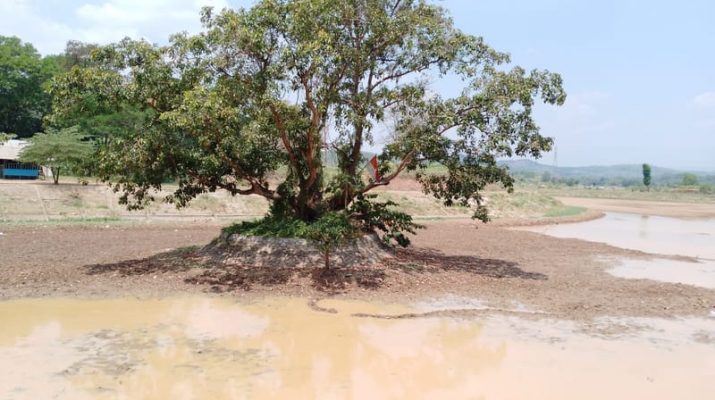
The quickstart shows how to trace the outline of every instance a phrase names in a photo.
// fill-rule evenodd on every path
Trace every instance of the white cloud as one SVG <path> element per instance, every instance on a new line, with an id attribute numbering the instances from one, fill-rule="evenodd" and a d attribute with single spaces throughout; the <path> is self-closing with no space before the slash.
<path id="1" fill-rule="evenodd" d="M 57 53 L 63 49 L 66 41 L 72 38 L 78 38 L 75 31 L 64 24 L 60 22 L 51 20 L 42 16 L 29 1 L 17 0 L 12 0 L 8 1 L 0 1 L 0 35 L 9 36 L 19 36 L 23 41 L 32 43 L 42 54 Z"/>
<path id="2" fill-rule="evenodd" d="M 567 99 L 562 109 L 565 113 L 570 113 L 581 118 L 591 116 L 598 114 L 599 110 L 607 101 L 609 97 L 608 93 L 597 91 L 586 91 L 584 92 L 580 92 L 568 95 Z"/>
<path id="3" fill-rule="evenodd" d="M 183 21 L 198 26 L 198 10 L 204 6 L 212 6 L 218 9 L 229 6 L 225 0 L 205 0 L 201 1 L 193 0 L 110 0 L 100 4 L 86 4 L 76 8 L 76 13 L 79 18 L 97 24 L 105 24 L 117 26 L 123 25 L 136 26 L 159 23 L 164 25 L 179 21 Z"/>
<path id="4" fill-rule="evenodd" d="M 613 107 L 613 96 L 609 93 L 601 91 L 592 90 L 590 91 L 575 91 L 569 93 L 565 103 L 562 107 L 556 107 L 545 105 L 539 105 L 536 109 L 534 115 L 536 122 L 541 128 L 541 133 L 553 138 L 558 149 L 559 165 L 580 165 L 603 162 L 614 163 L 613 159 L 605 160 L 612 152 L 603 149 L 610 143 L 616 143 L 624 138 L 618 138 L 619 122 L 614 118 Z M 543 163 L 553 163 L 557 161 L 554 153 L 544 154 Z"/>
<path id="5" fill-rule="evenodd" d="M 693 105 L 697 108 L 701 110 L 715 110 L 715 92 L 709 91 L 711 92 L 705 92 L 694 97 L 693 101 Z"/>
<path id="6" fill-rule="evenodd" d="M 200 29 L 199 10 L 204 6 L 212 6 L 219 9 L 229 6 L 227 0 L 106 0 L 102 2 L 88 3 L 77 6 L 71 14 L 75 20 L 63 20 L 59 17 L 43 15 L 41 2 L 26 0 L 1 0 L 0 5 L 0 35 L 18 36 L 25 41 L 31 43 L 43 54 L 60 53 L 69 39 L 104 44 L 119 40 L 124 37 L 143 38 L 153 42 L 165 42 L 172 33 L 181 31 L 196 32 Z"/>
<path id="7" fill-rule="evenodd" d="M 602 134 L 612 129 L 614 125 L 608 113 L 610 94 L 599 91 L 583 91 L 569 94 L 563 107 L 539 106 L 540 112 L 538 116 L 543 119 L 537 119 L 546 134 L 555 136 L 567 134 L 573 136 L 586 136 Z"/>

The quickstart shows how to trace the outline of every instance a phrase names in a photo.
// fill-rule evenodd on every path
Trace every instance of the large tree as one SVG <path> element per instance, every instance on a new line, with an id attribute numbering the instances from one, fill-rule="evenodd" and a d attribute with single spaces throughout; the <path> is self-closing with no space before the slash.
<path id="1" fill-rule="evenodd" d="M 370 215 L 388 208 L 370 199 L 367 192 L 388 184 L 403 171 L 414 171 L 425 190 L 448 204 L 476 204 L 475 218 L 487 219 L 480 194 L 487 184 L 500 183 L 510 190 L 513 183 L 507 169 L 496 164 L 496 158 L 516 155 L 537 157 L 551 148 L 552 140 L 541 135 L 531 115 L 536 99 L 551 104 L 562 104 L 566 97 L 558 74 L 509 66 L 509 56 L 488 46 L 482 39 L 457 30 L 445 9 L 422 0 L 262 0 L 249 9 L 215 11 L 206 7 L 200 15 L 205 31 L 199 35 L 175 34 L 166 47 L 128 39 L 97 50 L 89 67 L 74 69 L 53 84 L 54 122 L 135 109 L 139 128 L 115 134 L 99 152 L 100 175 L 124 192 L 123 201 L 131 207 L 141 206 L 170 177 L 178 179 L 178 189 L 165 200 L 183 205 L 202 192 L 224 189 L 235 195 L 261 195 L 273 204 L 273 214 L 310 222 L 327 213 L 350 209 L 350 215 Z M 376 128 L 389 129 L 389 141 L 379 154 L 380 176 L 364 177 L 364 148 L 374 141 Z M 327 149 L 338 154 L 338 173 L 328 181 L 322 156 Z M 445 81 L 462 83 L 458 95 L 445 97 L 436 90 Z M 435 162 L 444 166 L 446 173 L 428 174 L 424 168 Z M 271 177 L 281 175 L 277 184 Z"/>

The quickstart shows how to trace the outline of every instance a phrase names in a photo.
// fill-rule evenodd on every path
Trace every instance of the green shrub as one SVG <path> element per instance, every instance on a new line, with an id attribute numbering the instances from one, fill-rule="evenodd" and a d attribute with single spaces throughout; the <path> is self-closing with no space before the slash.
<path id="1" fill-rule="evenodd" d="M 330 251 L 339 246 L 359 236 L 363 231 L 359 226 L 355 226 L 344 212 L 331 212 L 310 223 L 296 219 L 279 218 L 270 214 L 263 219 L 235 224 L 223 229 L 224 234 L 240 234 L 250 236 L 257 236 L 307 239 L 314 243 L 319 250 L 324 254 L 325 266 L 329 267 Z"/>
<path id="2" fill-rule="evenodd" d="M 384 202 L 375 201 L 377 195 L 373 194 L 357 196 L 347 211 L 360 223 L 362 231 L 376 232 L 384 244 L 388 246 L 392 246 L 393 242 L 403 247 L 406 247 L 411 243 L 405 232 L 414 234 L 417 228 L 418 229 L 423 227 L 415 223 L 410 215 L 393 209 L 398 204 L 389 200 Z"/>
<path id="3" fill-rule="evenodd" d="M 308 222 L 295 218 L 291 218 L 282 212 L 275 202 L 268 215 L 262 219 L 237 223 L 223 229 L 224 234 L 240 234 L 250 236 L 279 237 L 286 238 L 301 238 L 323 243 L 327 243 L 331 240 L 323 236 L 333 234 L 338 241 L 343 237 L 354 238 L 363 233 L 375 232 L 386 246 L 399 245 L 406 248 L 410 242 L 405 233 L 413 233 L 422 226 L 414 223 L 412 217 L 408 214 L 395 210 L 396 203 L 389 201 L 380 202 L 374 200 L 376 195 L 371 194 L 358 196 L 348 208 L 347 211 L 329 212 L 314 221 Z"/>
<path id="4" fill-rule="evenodd" d="M 394 209 L 396 203 L 389 201 L 382 202 L 374 201 L 375 195 L 357 197 L 346 211 L 328 212 L 316 220 L 309 222 L 295 218 L 288 217 L 275 203 L 268 215 L 262 219 L 237 223 L 223 229 L 224 234 L 228 235 L 235 234 L 254 236 L 306 239 L 312 241 L 325 256 L 325 265 L 329 268 L 329 258 L 331 250 L 365 233 L 373 232 L 377 233 L 383 243 L 389 246 L 395 244 L 405 247 L 411 243 L 405 233 L 413 233 L 422 226 L 414 223 L 411 216 L 407 214 Z"/>
<path id="5" fill-rule="evenodd" d="M 253 221 L 246 221 L 232 225 L 223 229 L 224 233 L 229 235 L 234 234 L 240 234 L 249 236 L 282 237 L 283 238 L 305 238 L 308 230 L 308 225 L 305 221 L 294 219 L 277 218 L 271 215 L 269 215 L 261 219 Z"/>
<path id="6" fill-rule="evenodd" d="M 316 221 L 308 226 L 305 232 L 306 238 L 312 241 L 324 255 L 325 267 L 329 269 L 329 263 L 330 251 L 334 248 L 344 244 L 348 241 L 355 238 L 359 233 L 359 229 L 353 226 L 349 218 L 343 212 L 334 212 L 326 214 Z"/>
<path id="7" fill-rule="evenodd" d="M 706 194 L 710 194 L 715 193 L 715 185 L 706 184 L 702 184 L 699 188 L 700 193 Z"/>
<path id="8" fill-rule="evenodd" d="M 687 174 L 683 174 L 681 184 L 683 186 L 693 186 L 698 184 L 698 179 L 696 175 L 691 173 L 685 173 Z"/>

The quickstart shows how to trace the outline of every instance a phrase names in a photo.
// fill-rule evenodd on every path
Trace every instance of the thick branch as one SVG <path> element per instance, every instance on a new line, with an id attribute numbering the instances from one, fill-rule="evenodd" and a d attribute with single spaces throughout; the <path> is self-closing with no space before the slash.
<path id="1" fill-rule="evenodd" d="M 353 169 L 352 174 L 354 171 L 361 158 L 361 149 L 363 142 L 364 124 L 364 120 L 366 117 L 364 110 L 359 110 L 359 121 L 357 124 L 355 131 L 355 141 L 353 145 L 351 157 L 352 162 L 351 164 Z M 374 75 L 374 68 L 371 68 L 369 74 L 368 79 L 366 99 L 365 103 L 368 105 L 372 97 L 372 83 Z M 357 86 L 356 91 L 357 93 Z"/>
<path id="2" fill-rule="evenodd" d="M 268 104 L 273 117 L 275 123 L 280 135 L 283 144 L 285 148 L 292 166 L 295 171 L 298 171 L 298 161 L 294 151 L 289 141 L 287 131 L 283 120 L 273 104 Z"/>
<path id="3" fill-rule="evenodd" d="M 384 186 L 389 184 L 391 180 L 398 176 L 409 164 L 412 160 L 416 154 L 416 150 L 412 150 L 403 158 L 398 166 L 394 172 L 384 177 L 379 181 L 372 182 L 356 194 L 363 194 L 379 186 Z"/>
<path id="4" fill-rule="evenodd" d="M 378 87 L 386 82 L 399 79 L 407 75 L 414 73 L 419 73 L 429 69 L 434 65 L 445 60 L 441 56 L 430 61 L 425 62 L 418 67 L 412 69 L 404 70 L 398 72 L 396 71 L 389 75 L 383 77 L 379 79 L 373 84 L 373 89 Z"/>
<path id="5" fill-rule="evenodd" d="M 321 119 L 320 118 L 320 113 L 313 100 L 312 92 L 308 83 L 307 75 L 300 78 L 305 92 L 306 103 L 311 112 L 311 123 L 307 135 L 307 150 L 306 159 L 309 172 L 309 176 L 307 184 L 307 188 L 313 185 L 317 178 L 317 169 L 315 165 L 315 153 L 314 155 L 315 147 L 315 131 L 319 128 Z"/>
<path id="6" fill-rule="evenodd" d="M 251 187 L 247 189 L 240 189 L 234 184 L 227 184 L 219 182 L 215 182 L 215 186 L 228 191 L 233 194 L 246 195 L 257 194 L 269 200 L 277 200 L 281 197 L 274 192 L 268 189 L 253 179 L 250 181 Z M 192 171 L 188 171 L 186 174 L 203 186 L 212 186 L 211 182 L 208 181 L 205 176 L 202 176 Z"/>
<path id="7" fill-rule="evenodd" d="M 252 186 L 249 194 L 256 194 L 264 197 L 269 200 L 279 200 L 281 197 L 273 191 L 267 188 L 256 181 L 251 181 Z"/>
<path id="8" fill-rule="evenodd" d="M 390 15 L 392 18 L 395 14 L 397 10 L 401 3 L 401 0 L 397 0 L 393 6 L 391 11 Z"/>

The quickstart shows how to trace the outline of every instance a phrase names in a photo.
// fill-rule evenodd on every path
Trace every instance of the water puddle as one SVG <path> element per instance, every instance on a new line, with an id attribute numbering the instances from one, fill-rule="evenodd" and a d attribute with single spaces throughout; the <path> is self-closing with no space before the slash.
<path id="1" fill-rule="evenodd" d="M 647 279 L 665 282 L 687 284 L 715 289 L 715 261 L 711 260 L 700 260 L 696 262 L 679 261 L 670 259 L 660 258 L 650 260 L 636 259 L 621 259 L 616 262 L 616 266 L 607 271 L 611 274 L 618 277 L 633 279 Z"/>
<path id="2" fill-rule="evenodd" d="M 687 284 L 715 289 L 715 219 L 687 219 L 614 213 L 607 213 L 605 217 L 595 220 L 577 223 L 515 228 L 563 238 L 576 238 L 591 241 L 607 243 L 617 247 L 644 251 L 656 254 L 688 256 L 698 258 L 697 262 L 678 261 L 666 258 L 656 258 L 648 260 L 638 259 L 617 259 L 611 263 L 615 266 L 607 271 L 617 277 L 636 279 L 647 279 L 666 282 Z"/>
<path id="3" fill-rule="evenodd" d="M 715 259 L 715 219 L 687 219 L 652 216 L 644 216 L 633 214 L 608 213 L 602 218 L 585 222 L 564 224 L 515 228 L 515 229 L 531 231 L 562 238 L 576 238 L 590 241 L 607 243 L 613 246 L 659 254 L 674 255 L 681 255 L 709 259 Z"/>
<path id="4" fill-rule="evenodd" d="M 400 305 L 326 300 L 311 306 L 305 300 L 279 298 L 244 304 L 228 299 L 202 297 L 158 300 L 19 300 L 0 303 L 0 399 L 224 399 L 305 398 L 317 399 L 448 398 L 510 399 L 531 398 L 568 399 L 638 398 L 659 399 L 710 399 L 715 387 L 715 319 L 676 323 L 684 332 L 664 335 L 668 341 L 638 333 L 616 340 L 581 333 L 570 323 L 554 321 L 536 322 L 504 317 L 479 319 L 457 318 L 377 319 L 351 316 L 357 313 L 400 314 L 417 308 Z M 438 306 L 450 303 L 468 304 L 467 299 L 449 299 Z M 657 332 L 673 329 L 651 321 Z"/>
<path id="5" fill-rule="evenodd" d="M 413 310 L 410 312 L 425 313 L 433 313 L 443 311 L 465 310 L 474 311 L 489 311 L 499 313 L 532 314 L 543 314 L 543 311 L 533 309 L 519 302 L 512 302 L 511 306 L 503 308 L 495 308 L 490 306 L 482 300 L 464 296 L 460 296 L 452 294 L 448 294 L 438 298 L 432 298 L 416 302 L 411 305 Z"/>
<path id="6" fill-rule="evenodd" d="M 461 309 L 484 310 L 488 310 L 489 306 L 484 302 L 478 299 L 454 295 L 451 294 L 436 298 L 420 301 L 413 304 L 413 307 L 422 312 L 427 312 L 453 310 Z"/>

